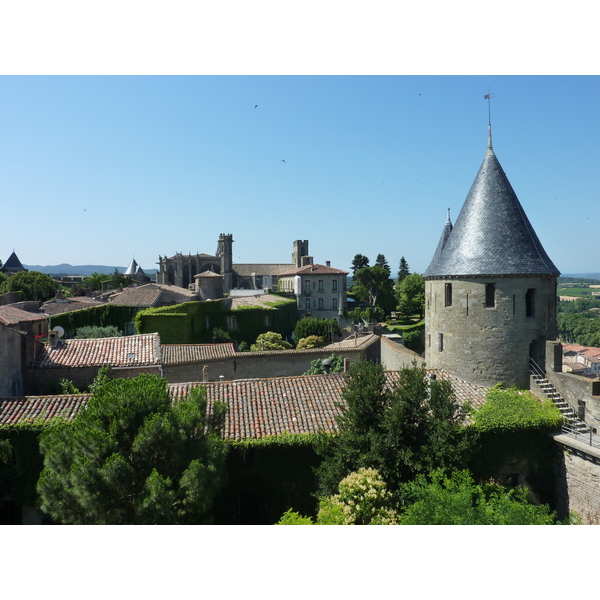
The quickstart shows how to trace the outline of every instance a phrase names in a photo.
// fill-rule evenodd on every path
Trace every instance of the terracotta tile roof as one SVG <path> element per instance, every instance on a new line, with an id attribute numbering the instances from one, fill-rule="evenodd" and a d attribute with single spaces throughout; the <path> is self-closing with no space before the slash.
<path id="1" fill-rule="evenodd" d="M 202 362 L 206 361 L 217 360 L 232 357 L 236 354 L 232 343 L 223 343 L 221 344 L 177 344 L 161 345 L 161 349 L 163 364 L 168 366 L 181 364 Z"/>
<path id="2" fill-rule="evenodd" d="M 109 301 L 113 304 L 137 307 L 152 307 L 160 298 L 162 291 L 160 288 L 153 284 L 150 284 L 142 286 L 122 289 L 124 290 L 111 296 Z"/>
<path id="3" fill-rule="evenodd" d="M 137 366 L 147 366 L 160 364 L 160 341 L 157 333 L 107 338 L 61 340 L 56 348 L 52 349 L 49 345 L 45 345 L 31 367 L 41 369 L 75 367 L 102 366 L 122 367 Z"/>
<path id="4" fill-rule="evenodd" d="M 39 396 L 0 398 L 0 425 L 22 424 L 39 419 L 46 421 L 54 417 L 61 417 L 71 421 L 91 396 L 87 394 L 71 395 Z"/>
<path id="5" fill-rule="evenodd" d="M 279 275 L 282 273 L 294 268 L 296 264 L 234 264 L 231 269 L 240 276 L 244 276 L 248 277 L 254 274 L 259 275 Z"/>
<path id="6" fill-rule="evenodd" d="M 87 297 L 75 297 L 57 301 L 53 300 L 45 303 L 40 307 L 40 312 L 48 314 L 52 316 L 59 314 L 81 310 L 105 304 L 106 303 Z"/>
<path id="7" fill-rule="evenodd" d="M 202 385 L 206 387 L 209 408 L 217 400 L 225 402 L 229 405 L 222 437 L 232 440 L 252 439 L 289 433 L 315 433 L 321 430 L 332 433 L 337 431 L 336 416 L 341 410 L 337 407 L 343 402 L 341 393 L 345 375 L 339 374 L 226 381 L 222 382 L 169 384 L 169 388 L 173 397 L 188 395 L 190 389 Z M 442 371 L 429 370 L 439 378 L 450 380 L 458 400 L 462 403 L 470 401 L 475 408 L 485 403 L 486 388 L 464 381 Z M 386 376 L 390 384 L 398 381 L 398 372 L 387 372 Z"/>
<path id="8" fill-rule="evenodd" d="M 337 429 L 335 418 L 339 413 L 342 400 L 341 392 L 345 375 L 341 374 L 290 377 L 267 379 L 255 379 L 205 383 L 194 382 L 169 384 L 169 392 L 172 398 L 187 396 L 190 389 L 205 385 L 209 409 L 216 400 L 226 402 L 229 406 L 222 437 L 231 440 L 253 439 L 285 433 L 315 433 L 319 431 L 334 433 Z M 45 419 L 58 415 L 72 419 L 87 401 L 91 395 L 75 395 L 39 396 L 0 399 L 0 424 L 22 423 L 37 417 Z M 487 389 L 464 381 L 442 371 L 429 370 L 440 378 L 450 380 L 460 402 L 470 401 L 474 406 L 483 406 Z M 387 372 L 386 376 L 390 384 L 398 380 L 398 372 Z"/>
<path id="9" fill-rule="evenodd" d="M 285 272 L 279 274 L 280 277 L 302 275 L 348 275 L 349 272 L 319 264 L 312 264 Z"/>
<path id="10" fill-rule="evenodd" d="M 0 306 L 0 323 L 7 325 L 15 325 L 21 322 L 46 320 L 46 318 L 43 314 L 39 313 L 38 314 L 30 312 L 9 305 Z"/>

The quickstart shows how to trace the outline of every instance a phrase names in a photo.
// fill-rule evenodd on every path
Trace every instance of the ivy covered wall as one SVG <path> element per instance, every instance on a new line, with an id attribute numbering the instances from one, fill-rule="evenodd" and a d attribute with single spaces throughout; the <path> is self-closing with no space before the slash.
<path id="1" fill-rule="evenodd" d="M 186 344 L 213 343 L 213 329 L 220 329 L 228 332 L 232 341 L 253 343 L 259 334 L 269 331 L 279 333 L 285 338 L 291 336 L 297 321 L 297 310 L 295 302 L 283 298 L 277 302 L 267 302 L 268 308 L 260 307 L 244 307 L 236 309 L 227 309 L 221 300 L 201 302 L 189 302 L 166 307 L 152 308 L 139 312 L 134 319 L 137 333 L 159 333 L 162 344 Z M 228 327 L 228 317 L 235 317 L 235 329 Z"/>
<path id="2" fill-rule="evenodd" d="M 134 316 L 139 309 L 134 307 L 126 306 L 121 306 L 109 303 L 84 309 L 60 314 L 51 317 L 51 321 L 52 327 L 59 325 L 65 330 L 65 338 L 72 338 L 75 334 L 76 330 L 85 326 L 92 326 L 105 327 L 111 325 L 116 327 L 123 332 L 125 331 L 125 324 L 133 321 Z"/>

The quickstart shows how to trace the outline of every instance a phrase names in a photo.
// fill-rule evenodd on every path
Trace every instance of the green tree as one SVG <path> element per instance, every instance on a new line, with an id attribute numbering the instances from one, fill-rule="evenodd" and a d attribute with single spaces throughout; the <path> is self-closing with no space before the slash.
<path id="1" fill-rule="evenodd" d="M 381 364 L 360 362 L 350 365 L 342 392 L 345 403 L 337 420 L 339 435 L 335 437 L 322 435 L 317 439 L 316 450 L 324 458 L 317 470 L 321 496 L 330 496 L 335 492 L 340 481 L 350 473 L 362 467 L 377 469 L 392 491 L 399 489 L 400 483 L 410 481 L 419 474 L 426 474 L 438 467 L 447 471 L 464 466 L 471 449 L 475 433 L 462 426 L 470 408 L 460 404 L 447 380 L 428 378 L 425 368 L 414 365 L 400 370 L 396 382 L 387 381 Z"/>
<path id="2" fill-rule="evenodd" d="M 397 278 L 397 284 L 400 284 L 410 273 L 409 266 L 407 262 L 404 257 L 401 257 L 399 264 L 399 268 Z"/>
<path id="3" fill-rule="evenodd" d="M 398 310 L 402 315 L 409 316 L 415 314 L 419 314 L 419 319 L 423 318 L 425 310 L 425 281 L 419 273 L 414 273 L 404 278 L 396 287 L 396 296 L 398 303 Z"/>
<path id="4" fill-rule="evenodd" d="M 82 285 L 90 289 L 95 290 L 101 290 L 103 286 L 103 283 L 109 279 L 109 275 L 95 272 L 90 275 L 82 280 Z"/>
<path id="5" fill-rule="evenodd" d="M 231 341 L 231 337 L 228 331 L 218 327 L 214 327 L 212 330 L 212 339 L 213 343 L 225 343 Z"/>
<path id="6" fill-rule="evenodd" d="M 310 337 L 303 338 L 299 340 L 296 349 L 299 350 L 304 349 L 308 349 L 321 348 L 325 346 L 325 341 L 323 337 L 319 336 L 308 336 Z"/>
<path id="7" fill-rule="evenodd" d="M 105 327 L 97 326 L 86 326 L 78 328 L 73 339 L 107 338 L 112 337 L 120 337 L 124 334 L 115 326 L 110 325 Z"/>
<path id="8" fill-rule="evenodd" d="M 369 266 L 369 258 L 361 254 L 356 254 L 352 260 L 351 269 L 354 275 L 356 272 L 358 270 Z"/>
<path id="9" fill-rule="evenodd" d="M 291 349 L 293 345 L 283 340 L 281 334 L 273 332 L 266 332 L 258 336 L 254 344 L 250 346 L 250 352 L 270 351 Z"/>
<path id="10" fill-rule="evenodd" d="M 14 291 L 20 292 L 21 300 L 36 301 L 44 302 L 54 297 L 58 285 L 52 278 L 45 274 L 35 271 L 20 271 L 5 280 L 0 287 L 0 293 L 4 293 Z"/>
<path id="11" fill-rule="evenodd" d="M 297 322 L 294 332 L 294 340 L 300 341 L 299 340 L 312 336 L 318 336 L 323 338 L 328 343 L 332 341 L 333 335 L 339 335 L 341 332 L 339 325 L 336 319 L 320 319 L 312 317 L 304 317 Z"/>
<path id="12" fill-rule="evenodd" d="M 378 254 L 374 266 L 378 266 L 383 268 L 387 271 L 389 276 L 391 274 L 391 270 L 387 261 L 384 255 L 382 254 Z"/>
<path id="13" fill-rule="evenodd" d="M 390 294 L 393 290 L 392 282 L 389 278 L 389 271 L 379 265 L 372 267 L 365 267 L 356 271 L 354 275 L 354 283 L 352 291 L 355 297 L 362 301 L 367 302 L 369 306 L 374 307 L 378 305 L 379 296 L 381 291 L 389 287 Z"/>
<path id="14" fill-rule="evenodd" d="M 546 505 L 532 505 L 527 498 L 527 492 L 522 488 L 508 489 L 495 483 L 476 484 L 469 472 L 465 470 L 453 472 L 449 478 L 442 471 L 436 470 L 429 479 L 422 476 L 404 486 L 405 495 L 410 503 L 401 517 L 401 524 L 406 525 L 550 525 L 555 523 L 555 516 Z"/>
<path id="15" fill-rule="evenodd" d="M 37 485 L 41 510 L 62 524 L 192 524 L 209 522 L 214 499 L 224 484 L 227 447 L 218 434 L 227 407 L 217 402 L 209 415 L 204 387 L 191 391 L 188 397 L 172 402 L 169 396 L 166 380 L 146 373 L 134 379 L 107 379 L 96 388 L 85 409 L 81 411 L 72 423 L 57 424 L 40 434 L 40 448 L 44 456 L 44 467 Z"/>

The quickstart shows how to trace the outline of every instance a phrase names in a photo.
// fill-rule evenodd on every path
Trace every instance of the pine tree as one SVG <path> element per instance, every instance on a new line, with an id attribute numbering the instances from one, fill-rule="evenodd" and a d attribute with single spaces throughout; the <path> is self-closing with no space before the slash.
<path id="1" fill-rule="evenodd" d="M 401 257 L 399 264 L 399 268 L 397 280 L 397 284 L 400 284 L 410 273 L 409 266 L 407 262 L 404 257 Z"/>
<path id="2" fill-rule="evenodd" d="M 388 275 L 391 274 L 391 270 L 387 261 L 384 255 L 382 254 L 378 254 L 376 259 L 375 266 L 378 266 L 384 268 L 388 273 Z"/>
<path id="3" fill-rule="evenodd" d="M 37 485 L 43 511 L 62 524 L 192 524 L 209 522 L 214 498 L 224 484 L 227 446 L 217 434 L 225 413 L 225 405 L 217 402 L 211 414 L 207 415 L 207 402 L 204 388 L 193 389 L 187 398 L 171 402 L 166 380 L 147 374 L 131 379 L 109 379 L 95 387 L 93 396 L 72 423 L 59 423 L 40 435 L 40 448 L 44 455 L 44 467 Z"/>
<path id="4" fill-rule="evenodd" d="M 354 275 L 356 272 L 358 270 L 369 266 L 369 258 L 361 254 L 356 254 L 353 260 L 351 265 L 351 269 Z"/>

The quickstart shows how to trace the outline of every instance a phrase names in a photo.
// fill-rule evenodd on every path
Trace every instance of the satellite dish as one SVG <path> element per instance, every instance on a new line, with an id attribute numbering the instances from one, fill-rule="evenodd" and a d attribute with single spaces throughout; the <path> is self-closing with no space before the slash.
<path id="1" fill-rule="evenodd" d="M 60 338 L 64 336 L 65 332 L 63 327 L 59 325 L 60 326 L 56 326 L 51 330 L 57 332 L 58 337 Z"/>

